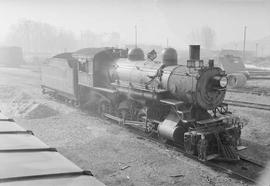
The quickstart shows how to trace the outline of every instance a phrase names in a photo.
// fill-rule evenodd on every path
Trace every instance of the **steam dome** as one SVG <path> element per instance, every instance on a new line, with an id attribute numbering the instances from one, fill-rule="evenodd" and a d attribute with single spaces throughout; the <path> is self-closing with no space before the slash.
<path id="1" fill-rule="evenodd" d="M 128 59 L 134 61 L 144 60 L 144 53 L 142 49 L 138 48 L 134 48 L 134 49 L 129 50 L 128 55 Z"/>
<path id="2" fill-rule="evenodd" d="M 162 52 L 162 63 L 167 66 L 176 65 L 177 65 L 177 61 L 178 59 L 176 50 L 173 48 L 165 48 Z"/>

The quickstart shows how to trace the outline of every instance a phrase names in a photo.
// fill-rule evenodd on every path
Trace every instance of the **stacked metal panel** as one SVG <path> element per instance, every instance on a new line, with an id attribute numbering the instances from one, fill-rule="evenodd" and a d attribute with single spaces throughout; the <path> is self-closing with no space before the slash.
<path id="1" fill-rule="evenodd" d="M 0 185 L 19 186 L 27 185 L 28 186 L 34 185 L 45 186 L 63 186 L 61 185 L 70 186 L 72 185 L 77 186 L 91 185 L 89 186 L 104 186 L 104 184 L 99 181 L 92 175 L 90 171 L 85 171 L 80 168 L 56 151 L 56 149 L 50 147 L 34 136 L 32 132 L 26 130 L 18 125 L 17 123 L 0 113 Z"/>

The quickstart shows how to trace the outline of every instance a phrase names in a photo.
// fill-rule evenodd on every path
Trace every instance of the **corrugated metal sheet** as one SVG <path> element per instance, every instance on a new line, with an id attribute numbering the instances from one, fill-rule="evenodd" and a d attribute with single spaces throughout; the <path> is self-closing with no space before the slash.
<path id="1" fill-rule="evenodd" d="M 42 175 L 55 174 L 75 172 L 81 172 L 82 170 L 74 164 L 72 163 L 57 152 L 18 152 L 14 153 L 0 153 L 0 180 L 6 178 L 23 177 L 37 175 Z"/>
<path id="2" fill-rule="evenodd" d="M 17 149 L 15 150 L 22 149 L 32 149 L 45 148 L 49 148 L 49 146 L 44 143 L 36 137 L 32 135 L 26 133 L 24 134 L 4 134 L 0 135 L 0 153 L 2 149 L 3 150 L 12 150 Z"/>
<path id="3" fill-rule="evenodd" d="M 10 121 L 2 121 L 0 123 L 0 185 L 19 186 L 20 185 L 35 186 L 37 185 L 42 186 L 68 186 L 72 185 L 77 186 L 82 186 L 86 185 L 93 186 L 103 186 L 105 185 L 92 176 L 90 171 L 84 171 L 59 153 L 53 148 L 51 148 L 36 137 L 30 132 L 24 129 L 14 122 Z M 0 114 L 0 119 L 8 119 L 4 115 Z"/>
<path id="4" fill-rule="evenodd" d="M 58 178 L 53 178 L 39 179 L 27 180 L 23 180 L 19 182 L 16 182 L 2 183 L 1 186 L 104 186 L 104 184 L 103 184 L 94 177 L 92 177 L 83 175 L 81 176 L 64 177 Z"/>
<path id="5" fill-rule="evenodd" d="M 18 125 L 14 122 L 6 121 L 0 121 L 0 132 L 9 132 L 22 131 L 26 131 L 26 130 Z"/>

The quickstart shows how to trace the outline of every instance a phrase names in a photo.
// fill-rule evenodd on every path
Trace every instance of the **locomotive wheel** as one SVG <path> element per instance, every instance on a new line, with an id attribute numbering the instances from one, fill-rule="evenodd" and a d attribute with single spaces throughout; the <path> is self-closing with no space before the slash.
<path id="1" fill-rule="evenodd" d="M 112 112 L 111 105 L 108 101 L 103 100 L 103 101 L 100 102 L 98 106 L 98 114 L 102 117 L 104 117 L 104 114 L 107 114 L 105 113 L 110 114 Z"/>
<path id="2" fill-rule="evenodd" d="M 204 139 L 200 139 L 198 142 L 197 147 L 198 155 L 198 159 L 201 161 L 206 161 L 206 155 L 207 145 L 207 141 Z"/>
<path id="3" fill-rule="evenodd" d="M 158 133 L 158 137 L 160 141 L 164 144 L 167 144 L 168 143 L 168 139 L 163 137 L 159 134 Z"/>
<path id="4" fill-rule="evenodd" d="M 74 108 L 79 108 L 80 107 L 80 103 L 78 101 L 72 100 L 71 105 L 72 103 L 72 106 L 76 107 Z"/>
<path id="5" fill-rule="evenodd" d="M 137 121 L 144 122 L 145 124 L 145 132 L 151 135 L 153 131 L 152 127 L 151 126 L 150 122 L 148 122 L 147 118 L 147 114 L 145 109 L 142 109 L 138 112 L 137 117 Z"/>
<path id="6" fill-rule="evenodd" d="M 131 120 L 132 116 L 129 109 L 120 109 L 119 112 L 119 117 L 123 119 L 124 120 Z"/>
<path id="7" fill-rule="evenodd" d="M 147 115 L 145 110 L 143 109 L 142 109 L 138 112 L 137 117 L 137 121 L 146 122 L 146 117 Z"/>

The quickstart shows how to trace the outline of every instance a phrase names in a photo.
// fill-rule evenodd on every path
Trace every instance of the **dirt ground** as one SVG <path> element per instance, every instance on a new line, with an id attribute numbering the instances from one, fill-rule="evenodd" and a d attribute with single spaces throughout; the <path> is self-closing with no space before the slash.
<path id="1" fill-rule="evenodd" d="M 0 68 L 0 109 L 7 115 L 16 119 L 17 122 L 25 128 L 33 131 L 37 137 L 38 137 L 50 146 L 57 148 L 59 152 L 84 169 L 91 170 L 96 177 L 107 185 L 137 186 L 180 185 L 214 185 L 218 186 L 235 185 L 247 185 L 238 180 L 228 177 L 228 175 L 213 170 L 196 161 L 189 159 L 181 154 L 167 149 L 163 146 L 138 136 L 130 132 L 126 129 L 110 122 L 101 119 L 92 114 L 87 114 L 57 101 L 47 96 L 41 94 L 39 75 L 35 70 L 26 68 L 20 69 Z M 232 107 L 233 111 L 242 117 L 246 117 L 251 121 L 243 130 L 243 138 L 257 142 L 267 147 L 270 146 L 270 137 L 269 112 L 264 111 L 256 111 L 248 109 Z"/>

